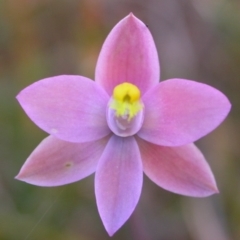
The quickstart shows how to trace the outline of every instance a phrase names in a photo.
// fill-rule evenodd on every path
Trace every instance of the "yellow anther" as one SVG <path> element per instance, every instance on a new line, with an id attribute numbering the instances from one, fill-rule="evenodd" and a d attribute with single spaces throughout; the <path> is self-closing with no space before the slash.
<path id="1" fill-rule="evenodd" d="M 143 105 L 140 99 L 141 95 L 141 93 L 139 89 L 134 85 L 130 83 L 125 82 L 123 83 L 118 85 L 114 88 L 113 93 L 113 98 L 110 104 L 110 108 L 114 109 L 116 112 L 116 116 L 127 117 L 129 121 L 141 110 L 143 109 Z"/>
<path id="2" fill-rule="evenodd" d="M 132 103 L 139 100 L 141 94 L 139 89 L 134 85 L 130 83 L 125 82 L 121 84 L 116 86 L 114 89 L 113 94 L 113 98 L 116 100 L 121 101 L 125 101 L 125 100 L 130 102 L 131 103 Z"/>

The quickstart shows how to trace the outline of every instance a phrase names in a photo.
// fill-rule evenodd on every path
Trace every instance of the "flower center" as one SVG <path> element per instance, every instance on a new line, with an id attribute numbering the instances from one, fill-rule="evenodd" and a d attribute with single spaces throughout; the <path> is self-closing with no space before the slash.
<path id="1" fill-rule="evenodd" d="M 143 121 L 143 115 L 144 117 L 143 110 L 144 106 L 141 100 L 141 93 L 137 86 L 127 82 L 118 85 L 114 88 L 112 97 L 109 102 L 108 106 L 107 117 L 108 124 L 110 128 L 116 135 L 124 137 L 130 136 L 135 134 L 141 128 Z"/>

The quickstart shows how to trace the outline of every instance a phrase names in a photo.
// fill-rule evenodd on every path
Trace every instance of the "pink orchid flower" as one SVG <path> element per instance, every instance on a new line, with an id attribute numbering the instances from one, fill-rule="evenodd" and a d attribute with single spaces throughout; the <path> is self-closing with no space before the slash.
<path id="1" fill-rule="evenodd" d="M 34 123 L 49 134 L 32 153 L 24 164 L 16 178 L 31 184 L 50 187 L 68 184 L 82 179 L 95 172 L 95 191 L 98 210 L 104 225 L 109 235 L 113 235 L 127 220 L 134 210 L 141 194 L 143 176 L 143 172 L 155 183 L 166 190 L 179 194 L 196 197 L 204 197 L 218 192 L 215 180 L 210 168 L 203 155 L 193 143 L 217 127 L 227 115 L 231 106 L 227 98 L 219 91 L 205 84 L 183 79 L 172 79 L 159 83 L 160 72 L 157 51 L 152 37 L 147 27 L 131 13 L 116 25 L 110 33 L 103 46 L 97 62 L 95 82 L 85 77 L 66 75 L 47 78 L 39 81 L 29 86 L 19 93 L 17 98 L 26 113 Z"/>

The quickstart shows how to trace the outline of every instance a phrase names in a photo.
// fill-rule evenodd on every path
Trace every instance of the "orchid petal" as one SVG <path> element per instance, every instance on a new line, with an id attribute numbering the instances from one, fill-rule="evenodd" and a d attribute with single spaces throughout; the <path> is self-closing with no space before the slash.
<path id="1" fill-rule="evenodd" d="M 22 167 L 19 173 L 16 177 L 17 179 L 34 185 L 51 187 L 49 186 L 57 186 L 67 184 L 78 181 L 86 177 L 96 171 L 97 163 L 106 145 L 107 141 L 110 138 L 108 137 L 92 142 L 84 143 L 74 143 L 63 141 L 52 136 L 49 136 L 42 141 L 39 145 L 32 153 L 26 161 Z"/>
<path id="2" fill-rule="evenodd" d="M 145 118 L 141 129 L 137 135 L 145 140 L 159 145 L 170 146 L 179 146 L 193 142 L 206 135 L 218 126 L 225 118 L 230 110 L 231 105 L 225 95 L 216 89 L 205 84 L 199 83 L 193 81 L 180 79 L 173 79 L 162 82 L 154 88 L 147 92 L 143 98 L 143 100 L 145 107 Z"/>
<path id="3" fill-rule="evenodd" d="M 105 41 L 99 56 L 96 69 L 95 79 L 97 83 L 101 84 L 111 97 L 114 87 L 123 82 L 129 82 L 135 85 L 144 93 L 150 88 L 159 82 L 159 76 L 160 72 L 159 67 L 159 63 L 157 51 L 151 34 L 147 26 L 132 14 L 130 14 L 118 23 L 112 30 Z"/>
<path id="4" fill-rule="evenodd" d="M 87 78 L 79 76 L 59 76 L 45 79 L 34 83 L 20 92 L 17 98 L 23 108 L 32 121 L 45 131 L 54 136 L 63 140 L 73 142 L 84 142 L 97 140 L 109 134 L 110 131 L 107 125 L 106 118 L 106 110 L 108 99 L 108 97 L 104 90 L 94 82 Z"/>
<path id="5" fill-rule="evenodd" d="M 102 220 L 105 227 L 110 236 L 112 235 L 122 226 L 132 213 L 139 199 L 142 186 L 142 179 L 143 175 L 142 170 L 142 164 L 139 149 L 134 137 L 121 138 L 113 135 L 109 141 L 101 157 L 96 171 L 95 182 L 95 191 L 98 209 Z"/>
<path id="6" fill-rule="evenodd" d="M 205 197 L 213 194 L 218 192 L 218 191 L 214 177 L 210 168 L 204 157 L 197 147 L 193 144 L 190 144 L 178 147 L 168 147 L 160 146 L 150 143 L 139 138 L 137 139 L 139 146 L 143 162 L 143 166 L 145 174 L 155 183 L 161 187 L 169 191 L 179 194 L 196 197 Z"/>

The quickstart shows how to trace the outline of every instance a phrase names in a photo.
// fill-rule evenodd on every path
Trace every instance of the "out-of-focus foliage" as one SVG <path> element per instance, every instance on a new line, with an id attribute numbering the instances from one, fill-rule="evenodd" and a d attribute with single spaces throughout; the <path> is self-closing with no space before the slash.
<path id="1" fill-rule="evenodd" d="M 180 196 L 164 191 L 145 178 L 141 199 L 135 212 L 124 226 L 112 239 L 160 240 L 204 240 L 215 239 L 219 240 L 240 239 L 240 98 L 239 94 L 240 80 L 240 1 L 226 0 L 106 0 L 0 0 L 0 240 L 32 239 L 36 240 L 49 239 L 88 240 L 109 239 L 99 218 L 94 195 L 94 176 L 67 186 L 52 188 L 42 188 L 25 184 L 14 179 L 24 161 L 37 145 L 46 135 L 27 118 L 15 99 L 16 94 L 22 89 L 33 82 L 46 77 L 63 74 L 75 74 L 94 78 L 94 69 L 101 46 L 108 33 L 118 21 L 131 12 L 147 24 L 154 37 L 160 55 L 162 74 L 161 80 L 176 77 L 192 79 L 209 84 L 225 93 L 233 103 L 233 109 L 228 119 L 215 131 L 197 143 L 209 161 L 219 186 L 220 194 L 204 199 L 197 199 Z"/>

